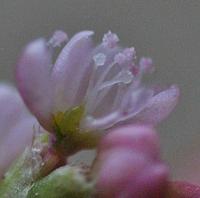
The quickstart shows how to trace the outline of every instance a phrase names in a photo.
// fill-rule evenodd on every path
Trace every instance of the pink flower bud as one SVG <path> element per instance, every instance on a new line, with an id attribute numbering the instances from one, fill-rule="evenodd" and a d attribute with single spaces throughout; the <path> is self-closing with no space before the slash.
<path id="1" fill-rule="evenodd" d="M 98 176 L 96 188 L 97 188 L 97 193 L 100 197 L 119 198 L 117 197 L 130 198 L 134 197 L 147 198 L 158 198 L 162 196 L 167 187 L 168 169 L 166 165 L 160 160 L 159 155 L 159 151 L 158 138 L 153 129 L 147 126 L 139 126 L 129 126 L 113 130 L 106 136 L 105 136 L 100 145 L 99 150 L 97 161 Z"/>

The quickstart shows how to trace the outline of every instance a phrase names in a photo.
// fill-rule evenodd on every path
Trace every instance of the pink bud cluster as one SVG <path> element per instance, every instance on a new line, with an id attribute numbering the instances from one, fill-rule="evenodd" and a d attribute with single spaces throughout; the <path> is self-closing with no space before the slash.
<path id="1" fill-rule="evenodd" d="M 164 194 L 167 188 L 168 182 L 168 168 L 160 159 L 160 153 L 158 137 L 154 129 L 148 126 L 137 125 L 135 126 L 128 126 L 119 128 L 110 132 L 102 141 L 99 148 L 98 158 L 97 158 L 99 169 L 97 186 L 97 190 L 101 198 L 102 197 L 109 198 L 109 197 L 116 198 L 129 198 L 133 197 L 148 198 L 161 198 Z"/>

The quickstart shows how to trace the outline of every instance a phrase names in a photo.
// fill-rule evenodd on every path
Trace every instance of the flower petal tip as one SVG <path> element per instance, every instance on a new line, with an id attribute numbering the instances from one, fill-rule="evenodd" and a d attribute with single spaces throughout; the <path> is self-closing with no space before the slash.
<path id="1" fill-rule="evenodd" d="M 139 122 L 155 125 L 157 124 L 169 116 L 169 114 L 173 111 L 177 104 L 179 100 L 180 94 L 180 90 L 178 86 L 176 85 L 172 85 L 167 89 L 158 93 L 151 98 L 144 109 L 136 115 L 135 119 Z"/>
<path id="2" fill-rule="evenodd" d="M 86 31 L 82 31 L 76 34 L 77 35 L 79 35 L 81 37 L 89 37 L 93 35 L 94 35 L 94 31 L 88 30 L 84 30 Z"/>

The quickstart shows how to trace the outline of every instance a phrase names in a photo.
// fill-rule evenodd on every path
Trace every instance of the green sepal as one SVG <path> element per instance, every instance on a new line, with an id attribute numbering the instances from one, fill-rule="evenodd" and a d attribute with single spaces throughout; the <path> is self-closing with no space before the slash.
<path id="1" fill-rule="evenodd" d="M 13 163 L 13 164 L 9 169 L 5 175 L 4 179 L 1 181 L 0 186 L 0 197 L 3 198 L 25 198 L 29 189 L 31 186 L 34 180 L 37 179 L 40 169 L 40 164 L 38 163 L 42 162 L 36 157 L 38 156 L 34 156 L 35 160 L 33 158 L 32 153 L 30 148 L 27 148 L 24 152 L 21 157 L 19 157 L 17 161 Z"/>
<path id="2" fill-rule="evenodd" d="M 86 180 L 84 174 L 81 173 L 80 169 L 73 167 L 71 167 L 67 165 L 67 166 L 62 167 L 57 169 L 47 176 L 33 184 L 30 190 L 29 190 L 27 198 L 42 198 L 46 197 L 51 198 L 87 198 L 91 197 L 91 196 L 93 192 L 94 184 L 87 181 Z"/>
<path id="3" fill-rule="evenodd" d="M 71 134 L 80 129 L 79 128 L 80 122 L 84 114 L 84 106 L 82 105 L 75 107 L 64 112 L 59 112 L 54 115 L 54 125 L 56 129 L 56 132 L 63 136 Z"/>
<path id="4" fill-rule="evenodd" d="M 80 124 L 81 120 L 84 116 L 85 112 L 84 105 L 80 105 L 80 106 L 75 107 L 66 111 L 67 112 L 60 112 L 56 113 L 53 117 L 54 126 L 56 138 L 56 141 L 54 145 L 56 149 L 60 152 L 66 154 L 64 155 L 68 155 L 78 151 L 78 150 L 85 149 L 91 149 L 95 148 L 98 142 L 100 137 L 100 132 L 99 135 L 93 131 L 82 131 L 80 128 Z"/>

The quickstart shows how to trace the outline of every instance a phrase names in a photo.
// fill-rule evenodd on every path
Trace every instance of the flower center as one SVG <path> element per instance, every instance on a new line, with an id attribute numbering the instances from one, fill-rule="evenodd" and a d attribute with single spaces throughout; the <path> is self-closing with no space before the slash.
<path id="1" fill-rule="evenodd" d="M 80 105 L 80 106 L 75 107 L 64 112 L 58 112 L 53 116 L 54 128 L 56 136 L 55 139 L 54 145 L 58 151 L 65 153 L 70 154 L 75 152 L 81 148 L 91 149 L 91 148 L 95 147 L 98 141 L 99 137 L 95 135 L 92 131 L 88 132 L 89 131 L 81 131 L 80 127 L 80 123 L 84 115 L 85 111 L 84 105 Z"/>
<path id="2" fill-rule="evenodd" d="M 133 79 L 134 79 L 134 75 L 131 69 L 132 69 L 131 64 L 135 56 L 135 53 L 134 48 L 128 48 L 123 51 L 115 55 L 112 61 L 109 61 L 107 56 L 103 53 L 98 53 L 93 56 L 94 65 L 93 70 L 90 81 L 88 90 L 86 96 L 86 107 L 87 113 L 92 114 L 105 97 L 109 95 L 113 90 L 113 88 L 119 89 L 117 90 L 118 94 L 122 93 L 124 86 L 127 86 L 132 83 Z M 119 99 L 120 101 L 120 97 L 115 97 L 116 101 L 112 101 L 117 104 Z M 107 62 L 111 62 L 109 63 L 107 65 Z"/>

